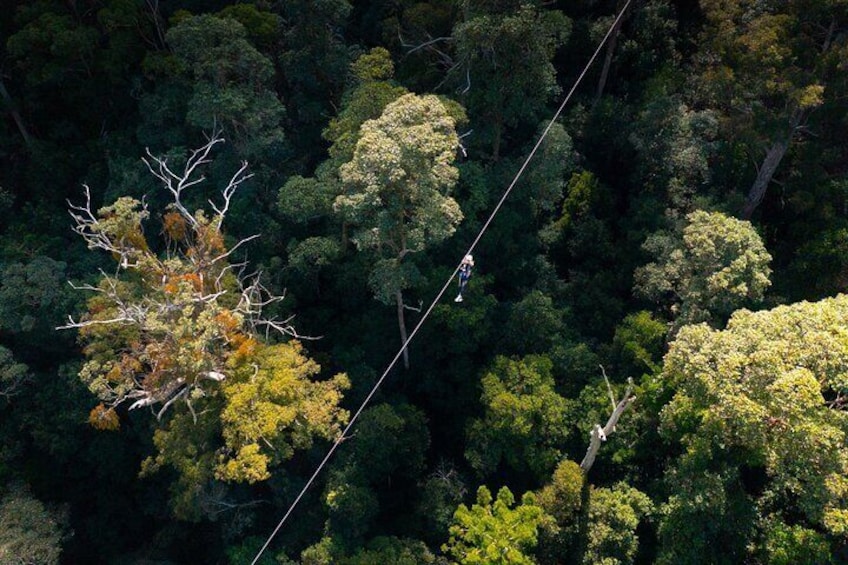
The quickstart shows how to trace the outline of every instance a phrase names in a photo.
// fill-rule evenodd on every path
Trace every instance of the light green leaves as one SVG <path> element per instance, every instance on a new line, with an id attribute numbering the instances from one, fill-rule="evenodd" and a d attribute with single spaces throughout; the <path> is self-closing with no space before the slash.
<path id="1" fill-rule="evenodd" d="M 848 341 L 845 326 L 848 316 L 848 297 L 840 296 L 815 303 L 804 302 L 757 313 L 742 310 L 733 315 L 724 331 L 713 330 L 704 325 L 682 327 L 666 358 L 663 376 L 678 391 L 661 413 L 661 429 L 666 436 L 680 441 L 687 451 L 689 462 L 723 459 L 763 468 L 770 480 L 766 498 L 770 504 L 792 504 L 803 512 L 808 522 L 837 534 L 846 508 L 848 460 L 844 447 L 848 431 L 848 414 L 837 408 L 848 389 Z"/>
<path id="2" fill-rule="evenodd" d="M 507 487 L 501 487 L 494 502 L 488 488 L 482 486 L 478 489 L 477 502 L 470 509 L 462 503 L 454 514 L 454 523 L 450 528 L 450 540 L 442 549 L 450 554 L 462 565 L 531 565 L 535 562 L 529 554 L 537 543 L 537 532 L 544 515 L 543 510 L 536 503 L 535 496 L 531 493 L 525 493 L 520 504 L 513 508 L 515 501 L 513 494 Z"/>
<path id="3" fill-rule="evenodd" d="M 540 479 L 548 475 L 553 469 L 561 455 L 560 449 L 568 433 L 569 404 L 555 391 L 551 360 L 540 356 L 529 356 L 519 360 L 512 360 L 502 357 L 497 358 L 491 370 L 484 375 L 482 381 L 483 393 L 481 399 L 484 409 L 484 417 L 472 420 L 468 430 L 467 458 L 474 469 L 484 476 L 494 471 L 502 460 L 514 470 L 531 472 Z"/>
<path id="4" fill-rule="evenodd" d="M 641 294 L 660 303 L 669 305 L 677 326 L 704 321 L 718 323 L 738 308 L 761 299 L 769 285 L 771 256 L 765 248 L 760 237 L 749 222 L 738 220 L 717 212 L 699 211 L 687 215 L 687 224 L 680 234 L 672 236 L 662 233 L 651 235 L 644 244 L 645 249 L 657 257 L 656 261 L 637 269 L 635 276 L 635 289 Z"/>
<path id="5" fill-rule="evenodd" d="M 446 194 L 458 180 L 458 170 L 452 165 L 459 145 L 453 121 L 437 97 L 408 94 L 389 104 L 379 118 L 364 123 L 351 161 L 340 168 L 340 176 L 347 189 L 347 194 L 337 197 L 335 209 L 360 229 L 354 235 L 354 241 L 360 249 L 372 249 L 387 246 L 397 255 L 420 251 L 430 244 L 439 242 L 452 234 L 462 217 L 458 204 Z"/>

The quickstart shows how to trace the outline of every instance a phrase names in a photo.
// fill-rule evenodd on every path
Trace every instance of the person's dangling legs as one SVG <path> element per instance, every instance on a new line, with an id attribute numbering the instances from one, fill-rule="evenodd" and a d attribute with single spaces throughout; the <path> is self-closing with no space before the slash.
<path id="1" fill-rule="evenodd" d="M 463 293 L 468 282 L 468 278 L 463 274 L 465 273 L 460 273 L 459 278 L 459 292 L 456 298 L 455 297 L 455 302 L 463 302 Z"/>

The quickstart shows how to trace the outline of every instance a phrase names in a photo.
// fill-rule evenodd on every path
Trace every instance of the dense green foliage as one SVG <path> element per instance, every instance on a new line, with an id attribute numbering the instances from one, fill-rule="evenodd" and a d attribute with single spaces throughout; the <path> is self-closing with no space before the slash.
<path id="1" fill-rule="evenodd" d="M 284 1 L 8 0 L 0 15 L 0 563 L 249 563 L 364 397 L 476 235 L 624 2 L 513 0 L 288 0 Z M 848 562 L 848 298 L 841 294 L 848 283 L 848 4 L 843 0 L 635 0 L 475 250 L 475 270 L 462 303 L 439 303 L 394 370 L 259 563 L 348 564 L 540 563 L 815 564 Z M 631 377 L 636 398 L 602 443 L 588 474 L 578 464 Z"/>

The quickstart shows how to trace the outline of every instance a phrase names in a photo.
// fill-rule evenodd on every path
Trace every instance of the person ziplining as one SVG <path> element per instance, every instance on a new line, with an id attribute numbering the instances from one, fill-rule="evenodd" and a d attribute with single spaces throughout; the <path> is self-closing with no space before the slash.
<path id="1" fill-rule="evenodd" d="M 463 259 L 458 270 L 459 276 L 459 292 L 454 302 L 463 302 L 463 292 L 471 276 L 474 265 L 474 261 L 472 255 L 468 254 Z"/>

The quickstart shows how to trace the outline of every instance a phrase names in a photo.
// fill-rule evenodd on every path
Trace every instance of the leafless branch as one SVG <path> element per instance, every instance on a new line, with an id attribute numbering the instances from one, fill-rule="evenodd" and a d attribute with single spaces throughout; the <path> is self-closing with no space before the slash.
<path id="1" fill-rule="evenodd" d="M 211 517 L 217 519 L 217 516 L 226 512 L 234 511 L 238 513 L 244 509 L 250 508 L 262 504 L 269 504 L 269 500 L 259 499 L 239 503 L 225 501 L 225 496 L 230 492 L 219 483 L 213 482 L 209 491 L 201 496 L 200 503 L 204 512 Z"/>
<path id="2" fill-rule="evenodd" d="M 149 10 L 149 14 L 148 18 L 153 24 L 156 31 L 158 41 L 148 41 L 153 47 L 161 49 L 166 45 L 165 34 L 165 25 L 162 17 L 159 11 L 159 0 L 147 0 L 146 4 Z"/>
<path id="3" fill-rule="evenodd" d="M 423 303 L 423 301 L 419 300 L 419 304 L 418 307 L 414 307 L 409 305 L 405 303 L 403 303 L 403 308 L 409 310 L 419 313 L 422 311 Z"/>
<path id="4" fill-rule="evenodd" d="M 27 371 L 22 371 L 21 373 L 12 378 L 8 378 L 0 382 L 0 397 L 5 397 L 7 400 L 17 395 L 22 385 L 31 380 L 31 376 Z"/>
<path id="5" fill-rule="evenodd" d="M 94 325 L 105 325 L 122 323 L 123 324 L 130 324 L 134 322 L 131 318 L 125 317 L 118 317 L 105 320 L 97 320 L 75 321 L 70 315 L 68 318 L 68 324 L 54 328 L 59 330 L 88 327 Z"/>
<path id="6" fill-rule="evenodd" d="M 226 252 L 214 258 L 210 263 L 210 265 L 214 264 L 228 257 L 237 249 L 242 245 L 252 240 L 261 237 L 258 233 L 239 240 L 231 249 Z"/>
<path id="7" fill-rule="evenodd" d="M 129 406 L 128 410 L 132 411 L 138 408 L 149 406 L 156 403 L 157 399 L 151 394 L 147 394 Z M 130 395 L 127 396 L 130 397 Z"/>
<path id="8" fill-rule="evenodd" d="M 224 202 L 221 210 L 210 200 L 208 201 L 217 214 L 219 220 L 217 223 L 216 229 L 219 231 L 229 207 L 231 198 L 240 184 L 252 177 L 254 174 L 244 174 L 248 166 L 247 161 L 242 161 L 241 166 L 238 170 L 232 177 L 227 186 L 222 192 Z"/>
<path id="9" fill-rule="evenodd" d="M 169 399 L 164 403 L 156 415 L 157 420 L 160 421 L 162 417 L 170 406 L 179 399 L 186 396 L 191 388 L 185 387 L 175 394 Z"/>
<path id="10" fill-rule="evenodd" d="M 603 365 L 599 365 L 600 368 L 607 387 L 611 403 L 612 409 L 615 410 L 616 404 L 613 391 L 608 378 L 605 372 Z"/>
<path id="11" fill-rule="evenodd" d="M 74 222 L 73 231 L 78 234 L 86 241 L 89 249 L 101 249 L 116 255 L 121 259 L 117 262 L 121 268 L 126 269 L 137 266 L 136 262 L 130 263 L 130 257 L 133 253 L 133 248 L 119 245 L 123 242 L 116 242 L 109 238 L 108 234 L 104 233 L 99 229 L 100 221 L 91 209 L 91 198 L 89 185 L 84 184 L 85 204 L 75 205 L 68 199 L 69 213 Z M 147 204 L 142 200 L 142 218 L 147 216 Z"/>
<path id="12" fill-rule="evenodd" d="M 470 62 L 466 70 L 466 85 L 464 89 L 462 90 L 460 94 L 464 95 L 465 94 L 469 91 L 471 87 L 470 70 Z"/>
<path id="13" fill-rule="evenodd" d="M 197 422 L 197 415 L 191 402 L 191 400 L 190 396 L 186 396 L 185 402 L 191 414 L 192 414 L 193 422 L 195 425 Z"/>
<path id="14" fill-rule="evenodd" d="M 420 50 L 431 46 L 439 42 L 449 42 L 454 41 L 454 38 L 450 36 L 444 36 L 431 39 L 420 44 L 407 51 L 405 55 L 409 55 L 416 52 Z M 410 45 L 406 44 L 405 47 L 407 47 Z"/>
<path id="15" fill-rule="evenodd" d="M 70 286 L 76 290 L 83 290 L 101 293 L 106 295 L 116 307 L 119 315 L 108 319 L 93 319 L 76 321 L 69 315 L 67 324 L 55 328 L 59 330 L 88 327 L 95 325 L 123 324 L 121 325 L 137 324 L 144 320 L 149 308 L 139 304 L 127 305 L 119 295 L 115 279 L 107 275 L 101 270 L 101 282 L 106 285 L 106 288 L 93 286 L 88 284 L 77 285 L 68 280 Z"/>
<path id="16" fill-rule="evenodd" d="M 628 377 L 628 386 L 621 400 L 615 405 L 613 411 L 603 429 L 599 424 L 596 423 L 590 434 L 590 443 L 586 454 L 580 466 L 584 474 L 588 474 L 593 465 L 602 441 L 606 441 L 607 437 L 613 433 L 619 419 L 627 408 L 637 398 L 632 393 L 634 386 L 632 379 Z"/>
<path id="17" fill-rule="evenodd" d="M 203 175 L 197 178 L 191 178 L 200 166 L 211 162 L 209 154 L 214 146 L 225 141 L 220 135 L 220 131 L 216 130 L 212 134 L 206 144 L 200 148 L 193 150 L 186 162 L 182 173 L 178 174 L 171 170 L 167 162 L 167 158 L 155 156 L 146 148 L 147 157 L 142 159 L 152 174 L 163 183 L 165 187 L 172 195 L 174 199 L 174 206 L 184 218 L 194 229 L 199 226 L 197 219 L 185 207 L 181 200 L 182 194 L 185 189 L 200 183 L 206 179 Z M 237 175 L 244 171 L 246 163 L 239 171 Z M 227 205 L 229 204 L 228 196 L 225 200 Z"/>

